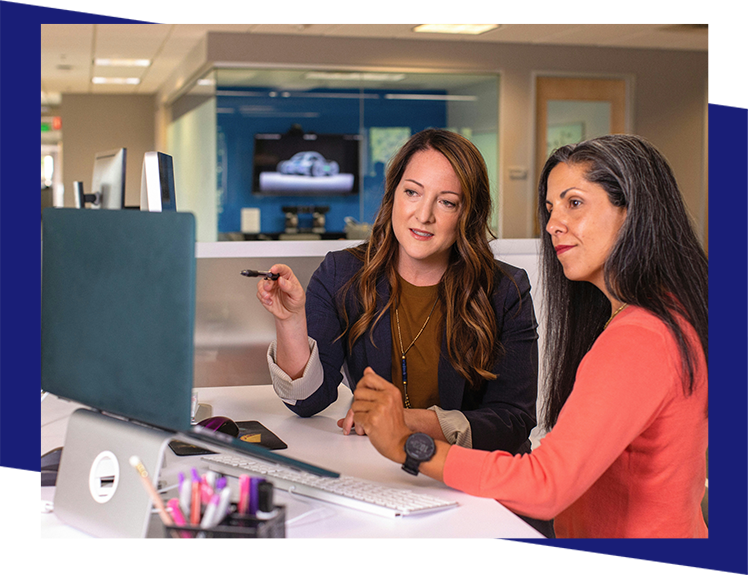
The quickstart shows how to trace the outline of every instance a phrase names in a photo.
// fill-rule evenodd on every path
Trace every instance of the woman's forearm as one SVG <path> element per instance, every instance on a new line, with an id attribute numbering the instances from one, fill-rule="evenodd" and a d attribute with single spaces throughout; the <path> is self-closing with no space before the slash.
<path id="1" fill-rule="evenodd" d="M 423 432 L 437 440 L 447 441 L 440 424 L 437 415 L 434 411 L 423 409 L 406 409 L 403 413 L 406 425 L 414 432 Z"/>
<path id="2" fill-rule="evenodd" d="M 309 359 L 310 353 L 306 319 L 304 313 L 282 320 L 276 318 L 276 352 L 275 363 L 292 379 L 297 379 L 303 374 Z"/>

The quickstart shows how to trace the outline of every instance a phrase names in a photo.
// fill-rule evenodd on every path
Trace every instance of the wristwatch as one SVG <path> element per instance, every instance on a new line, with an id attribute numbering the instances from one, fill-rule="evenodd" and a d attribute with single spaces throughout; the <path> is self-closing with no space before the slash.
<path id="1" fill-rule="evenodd" d="M 435 453 L 436 449 L 434 439 L 425 433 L 419 432 L 410 435 L 406 441 L 404 448 L 406 455 L 406 460 L 402 467 L 403 470 L 413 475 L 418 475 L 419 471 L 419 467 L 421 463 L 431 460 Z"/>

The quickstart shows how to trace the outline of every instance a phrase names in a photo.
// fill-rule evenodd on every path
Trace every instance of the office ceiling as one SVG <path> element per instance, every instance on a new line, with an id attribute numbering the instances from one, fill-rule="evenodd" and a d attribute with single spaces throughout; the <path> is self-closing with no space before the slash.
<path id="1" fill-rule="evenodd" d="M 545 24 L 539 25 L 507 25 L 478 36 L 414 33 L 410 24 L 317 24 L 303 25 L 281 24 L 231 25 L 65 24 L 67 25 L 41 25 L 41 76 L 42 106 L 59 104 L 60 93 L 127 94 L 145 94 L 157 92 L 166 79 L 208 31 L 236 32 L 254 34 L 286 34 L 308 36 L 381 38 L 496 43 L 523 43 L 541 45 L 571 45 L 631 48 L 706 51 L 708 46 L 706 25 L 622 25 L 614 24 L 592 25 Z M 132 58 L 149 59 L 153 62 L 146 68 L 120 68 L 93 66 L 94 58 Z M 140 77 L 139 85 L 101 85 L 92 83 L 93 76 Z"/>

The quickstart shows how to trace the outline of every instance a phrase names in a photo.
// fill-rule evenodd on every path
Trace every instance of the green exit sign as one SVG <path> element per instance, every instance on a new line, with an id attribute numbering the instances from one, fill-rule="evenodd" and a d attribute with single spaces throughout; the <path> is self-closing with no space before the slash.
<path id="1" fill-rule="evenodd" d="M 48 116 L 41 118 L 41 132 L 47 132 L 61 130 L 62 126 L 61 117 L 57 116 L 52 117 Z"/>

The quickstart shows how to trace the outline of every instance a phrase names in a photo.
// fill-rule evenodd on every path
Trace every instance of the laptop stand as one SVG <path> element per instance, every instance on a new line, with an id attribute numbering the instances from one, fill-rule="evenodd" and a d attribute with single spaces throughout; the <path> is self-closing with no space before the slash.
<path id="1" fill-rule="evenodd" d="M 151 481 L 157 480 L 163 464 L 165 451 L 173 434 L 85 409 L 78 409 L 70 417 L 55 490 L 54 507 L 56 515 L 65 523 L 89 534 L 100 537 L 142 538 L 148 536 L 152 509 L 152 503 L 135 468 L 129 462 L 133 455 L 138 456 L 149 473 Z M 153 523 L 160 528 L 159 518 Z"/>

